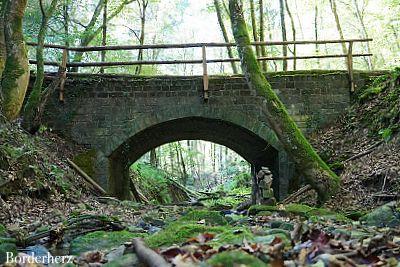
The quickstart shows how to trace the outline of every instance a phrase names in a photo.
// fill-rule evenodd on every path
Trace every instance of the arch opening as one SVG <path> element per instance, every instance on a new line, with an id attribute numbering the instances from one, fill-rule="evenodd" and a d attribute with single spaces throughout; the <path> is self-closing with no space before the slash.
<path id="1" fill-rule="evenodd" d="M 258 171 L 262 166 L 269 167 L 274 175 L 275 179 L 273 184 L 276 195 L 279 195 L 279 156 L 278 150 L 271 145 L 268 141 L 249 130 L 238 125 L 222 120 L 199 117 L 186 117 L 167 121 L 154 125 L 132 136 L 117 148 L 109 157 L 109 168 L 110 174 L 108 184 L 110 193 L 120 198 L 125 199 L 129 199 L 129 167 L 149 151 L 165 144 L 185 140 L 202 140 L 211 142 L 222 145 L 234 151 L 252 165 L 252 174 Z"/>

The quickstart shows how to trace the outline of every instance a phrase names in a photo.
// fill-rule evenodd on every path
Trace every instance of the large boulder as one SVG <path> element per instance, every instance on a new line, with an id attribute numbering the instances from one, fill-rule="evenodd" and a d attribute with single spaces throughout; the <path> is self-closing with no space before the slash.
<path id="1" fill-rule="evenodd" d="M 400 226 L 400 214 L 396 209 L 396 202 L 390 202 L 373 210 L 369 213 L 365 215 L 360 218 L 360 222 L 361 222 L 369 226 L 386 227 L 396 227 Z"/>

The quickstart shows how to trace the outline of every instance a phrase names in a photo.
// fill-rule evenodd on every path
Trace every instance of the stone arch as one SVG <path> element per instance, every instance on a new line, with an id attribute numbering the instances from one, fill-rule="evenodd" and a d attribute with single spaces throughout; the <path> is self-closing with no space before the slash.
<path id="1" fill-rule="evenodd" d="M 110 193 L 121 198 L 127 198 L 129 190 L 129 166 L 151 149 L 167 143 L 187 139 L 191 140 L 196 139 L 214 142 L 225 146 L 235 151 L 253 165 L 253 171 L 263 166 L 269 166 L 272 170 L 275 177 L 280 177 L 280 156 L 282 151 L 274 133 L 260 117 L 257 107 L 253 106 L 246 112 L 229 109 L 233 106 L 219 108 L 203 106 L 200 110 L 192 107 L 180 105 L 176 108 L 167 108 L 155 114 L 144 114 L 136 118 L 132 124 L 128 124 L 124 131 L 114 136 L 110 146 L 103 150 L 108 158 L 108 188 Z M 274 186 L 277 194 L 279 194 L 279 179 L 276 179 Z"/>

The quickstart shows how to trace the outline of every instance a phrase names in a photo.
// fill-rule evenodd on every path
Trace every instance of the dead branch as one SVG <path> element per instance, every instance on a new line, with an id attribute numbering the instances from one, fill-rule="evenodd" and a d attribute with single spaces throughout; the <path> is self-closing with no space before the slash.
<path id="1" fill-rule="evenodd" d="M 307 185 L 303 187 L 299 189 L 299 190 L 285 198 L 282 202 L 283 204 L 287 204 L 293 201 L 294 201 L 294 199 L 307 192 L 312 189 L 311 185 Z"/>
<path id="2" fill-rule="evenodd" d="M 107 192 L 99 185 L 88 175 L 74 163 L 74 162 L 67 158 L 67 161 L 73 169 L 77 171 L 86 181 L 90 184 L 99 192 L 103 195 L 107 195 Z"/>
<path id="3" fill-rule="evenodd" d="M 384 140 L 380 141 L 371 146 L 366 150 L 351 157 L 343 161 L 343 163 L 345 163 L 361 157 L 366 155 L 372 152 L 377 147 L 385 141 L 382 141 Z"/>
<path id="4" fill-rule="evenodd" d="M 160 255 L 151 249 L 145 246 L 144 242 L 139 238 L 135 238 L 133 241 L 133 246 L 136 253 L 140 261 L 150 267 L 170 267 L 171 265 Z"/>

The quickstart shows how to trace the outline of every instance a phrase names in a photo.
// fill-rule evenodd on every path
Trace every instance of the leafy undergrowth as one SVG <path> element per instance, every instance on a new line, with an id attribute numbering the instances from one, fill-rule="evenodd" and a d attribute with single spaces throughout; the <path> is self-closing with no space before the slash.
<path id="1" fill-rule="evenodd" d="M 340 176 L 342 181 L 340 192 L 339 191 L 326 206 L 339 210 L 353 211 L 366 210 L 384 203 L 390 200 L 396 199 L 400 186 L 400 138 L 399 134 L 400 120 L 400 67 L 389 74 L 376 78 L 370 86 L 359 89 L 355 96 L 355 103 L 337 122 L 314 134 L 311 141 L 321 155 Z M 365 151 L 369 151 L 365 155 L 357 156 Z M 299 200 L 306 201 L 307 197 Z"/>

